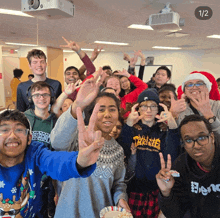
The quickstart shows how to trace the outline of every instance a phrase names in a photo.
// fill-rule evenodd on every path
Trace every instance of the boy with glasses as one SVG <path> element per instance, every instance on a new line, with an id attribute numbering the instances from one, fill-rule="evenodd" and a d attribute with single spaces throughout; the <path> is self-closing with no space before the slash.
<path id="1" fill-rule="evenodd" d="M 150 88 L 141 93 L 138 98 L 138 103 L 133 106 L 126 123 L 123 127 L 119 140 L 119 144 L 123 147 L 127 158 L 133 158 L 131 155 L 131 146 L 133 142 L 136 149 L 136 156 L 135 171 L 135 175 L 132 180 L 128 184 L 129 206 L 133 215 L 136 218 L 151 217 L 157 217 L 159 212 L 158 197 L 159 190 L 156 182 L 155 175 L 160 171 L 160 161 L 158 153 L 161 152 L 165 154 L 171 153 L 173 160 L 177 157 L 180 144 L 180 140 L 175 120 L 164 104 L 159 103 L 159 97 L 156 90 Z M 169 128 L 169 131 L 161 131 L 160 126 L 160 122 L 166 122 Z M 162 106 L 164 110 L 158 115 L 161 110 Z"/>
<path id="2" fill-rule="evenodd" d="M 204 117 L 197 115 L 189 115 L 183 119 L 179 127 L 184 148 L 186 152 L 179 156 L 175 161 L 171 168 L 171 157 L 168 155 L 166 167 L 162 154 L 160 154 L 161 164 L 161 170 L 156 176 L 158 185 L 160 189 L 160 207 L 166 217 L 171 218 L 175 217 L 182 218 L 187 211 L 189 217 L 195 218 L 220 217 L 220 208 L 219 210 L 220 200 L 219 196 L 220 190 L 220 166 L 219 162 L 220 152 L 217 140 L 219 140 L 219 135 L 215 137 L 210 124 Z M 177 171 L 174 175 L 171 169 Z M 180 176 L 176 178 L 172 176 Z"/>
<path id="3" fill-rule="evenodd" d="M 17 110 L 6 110 L 0 113 L 0 217 L 44 217 L 39 213 L 42 204 L 41 199 L 42 194 L 41 179 L 44 173 L 53 178 L 62 181 L 72 178 L 87 177 L 92 174 L 96 167 L 94 163 L 96 162 L 100 151 L 104 143 L 104 140 L 98 132 L 92 132 L 94 140 L 88 144 L 87 143 L 85 136 L 82 132 L 85 127 L 80 109 L 77 109 L 78 124 L 79 132 L 79 152 L 52 152 L 45 147 L 43 143 L 32 141 L 31 128 L 29 123 L 25 115 Z M 96 120 L 96 113 L 92 114 L 93 120 L 91 123 Z"/>

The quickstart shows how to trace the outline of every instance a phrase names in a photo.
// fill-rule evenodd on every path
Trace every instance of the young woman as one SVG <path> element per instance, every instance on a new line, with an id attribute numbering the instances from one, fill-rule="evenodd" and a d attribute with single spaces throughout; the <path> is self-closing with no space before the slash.
<path id="1" fill-rule="evenodd" d="M 52 147 L 58 150 L 78 150 L 78 141 L 75 135 L 77 135 L 76 130 L 77 126 L 76 117 L 76 108 L 79 107 L 83 110 L 88 105 L 92 102 L 97 105 L 94 110 L 97 110 L 97 118 L 94 125 L 94 129 L 100 132 L 101 136 L 105 139 L 104 145 L 99 156 L 96 169 L 90 177 L 79 179 L 71 179 L 63 184 L 56 211 L 55 217 L 63 217 L 64 212 L 65 210 L 65 217 L 72 217 L 83 218 L 87 217 L 92 218 L 98 218 L 100 210 L 107 206 L 116 205 L 123 207 L 128 211 L 130 210 L 127 203 L 126 186 L 124 182 L 125 171 L 124 162 L 124 155 L 122 147 L 109 135 L 119 119 L 119 103 L 117 98 L 112 93 L 101 93 L 95 98 L 98 92 L 98 86 L 95 82 L 94 77 L 86 81 L 81 87 L 76 100 L 66 112 L 62 114 L 51 134 Z M 90 133 L 93 127 L 90 126 L 81 133 L 87 132 L 87 141 L 90 142 Z M 89 121 L 93 120 L 92 116 Z"/>
<path id="2" fill-rule="evenodd" d="M 159 103 L 159 98 L 155 89 L 147 89 L 138 96 L 138 104 L 134 105 L 125 125 L 123 126 L 119 142 L 123 147 L 125 152 L 125 156 L 129 158 L 132 152 L 131 147 L 133 143 L 136 149 L 136 162 L 134 161 L 135 176 L 133 178 L 128 184 L 129 204 L 132 213 L 135 218 L 156 218 L 159 212 L 158 197 L 159 190 L 156 182 L 155 175 L 160 171 L 160 163 L 159 152 L 166 154 L 171 154 L 173 160 L 175 159 L 178 153 L 178 148 L 180 144 L 180 141 L 177 128 L 177 124 L 165 105 Z M 169 131 L 161 131 L 159 123 L 166 121 L 169 127 Z M 157 115 L 160 111 L 161 106 L 165 109 L 160 115 Z"/>

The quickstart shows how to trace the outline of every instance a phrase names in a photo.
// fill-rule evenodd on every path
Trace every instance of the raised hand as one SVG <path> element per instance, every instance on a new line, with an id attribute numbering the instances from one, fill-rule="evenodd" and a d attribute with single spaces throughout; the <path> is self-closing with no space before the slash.
<path id="1" fill-rule="evenodd" d="M 161 165 L 161 169 L 157 175 L 156 174 L 156 179 L 158 186 L 160 189 L 163 196 L 168 197 L 170 194 L 172 188 L 175 182 L 175 181 L 172 175 L 171 174 L 170 169 L 171 171 L 171 157 L 168 153 L 167 160 L 167 166 L 165 166 L 165 162 L 162 153 L 159 153 Z"/>
<path id="2" fill-rule="evenodd" d="M 136 55 L 133 56 L 135 57 L 130 58 L 130 65 L 131 67 L 135 67 L 136 62 L 137 64 L 138 56 Z"/>
<path id="3" fill-rule="evenodd" d="M 92 78 L 86 80 L 81 86 L 77 95 L 76 99 L 72 105 L 72 114 L 75 119 L 76 117 L 76 108 L 79 107 L 82 109 L 80 110 L 84 110 L 86 106 L 87 106 L 94 100 L 97 95 L 99 91 L 99 87 L 101 84 L 101 82 L 97 82 L 98 77 L 101 75 L 102 69 L 100 66 L 99 70 L 94 73 L 95 76 Z"/>
<path id="4" fill-rule="evenodd" d="M 97 161 L 101 149 L 104 144 L 104 138 L 100 136 L 102 135 L 101 131 L 95 131 L 94 129 L 96 120 L 100 105 L 98 104 L 97 103 L 90 118 L 88 128 L 85 128 L 85 126 L 82 114 L 81 108 L 78 107 L 76 111 L 77 115 L 78 123 L 78 128 L 79 132 L 78 136 L 79 146 L 79 152 L 77 160 L 79 167 L 84 168 L 93 164 Z"/>
<path id="5" fill-rule="evenodd" d="M 114 75 L 121 76 L 130 77 L 130 74 L 126 71 L 128 70 L 123 69 L 122 71 L 117 71 L 119 72 L 114 73 Z"/>
<path id="6" fill-rule="evenodd" d="M 79 82 L 78 80 L 75 84 L 73 83 L 68 84 L 66 88 L 65 89 L 65 93 L 68 95 L 72 94 L 76 89 L 80 87 Z"/>
<path id="7" fill-rule="evenodd" d="M 131 127 L 135 124 L 141 119 L 144 117 L 144 114 L 140 116 L 139 115 L 137 110 L 136 112 L 136 109 L 139 104 L 138 103 L 136 104 L 132 107 L 131 112 L 128 117 L 127 120 L 127 125 Z"/>
<path id="8" fill-rule="evenodd" d="M 75 42 L 70 40 L 69 42 L 66 38 L 62 37 L 63 39 L 66 43 L 66 45 L 60 45 L 60 47 L 69 48 L 76 52 L 78 52 L 80 50 L 80 46 Z"/>
<path id="9" fill-rule="evenodd" d="M 171 101 L 170 113 L 171 112 L 174 118 L 178 118 L 179 114 L 184 111 L 186 110 L 187 105 L 185 99 L 185 95 L 184 93 L 181 97 L 181 99 L 177 100 L 175 100 L 174 95 L 171 91 L 170 95 Z"/>
<path id="10" fill-rule="evenodd" d="M 199 111 L 201 112 L 203 116 L 207 119 L 214 116 L 213 112 L 212 112 L 210 103 L 209 98 L 209 92 L 207 88 L 206 87 L 205 91 L 201 91 L 197 96 L 195 99 L 194 96 L 191 95 L 186 97 L 189 97 L 192 103 L 193 107 L 194 107 Z"/>
<path id="11" fill-rule="evenodd" d="M 129 62 L 130 62 L 130 56 L 126 53 L 123 54 L 123 59 Z"/>
<path id="12" fill-rule="evenodd" d="M 94 61 L 98 56 L 103 48 L 102 46 L 99 50 L 99 47 L 97 46 L 93 51 L 91 56 L 91 60 Z"/>
<path id="13" fill-rule="evenodd" d="M 163 107 L 164 111 L 161 112 L 160 115 L 156 115 L 156 117 L 158 120 L 157 122 L 161 123 L 162 122 L 166 123 L 169 127 L 170 129 L 174 129 L 178 127 L 177 126 L 175 119 L 173 117 L 171 112 L 169 112 L 167 106 L 161 103 L 158 104 L 162 107 Z"/>

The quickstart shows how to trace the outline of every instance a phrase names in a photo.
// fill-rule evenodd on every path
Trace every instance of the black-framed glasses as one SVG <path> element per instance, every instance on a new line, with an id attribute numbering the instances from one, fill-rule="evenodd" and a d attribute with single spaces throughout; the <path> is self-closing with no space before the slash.
<path id="1" fill-rule="evenodd" d="M 196 141 L 199 145 L 203 146 L 207 144 L 208 144 L 209 140 L 210 133 L 207 135 L 198 137 L 197 139 L 189 139 L 191 138 L 184 140 L 183 139 L 183 143 L 185 147 L 189 147 L 190 148 L 194 147 Z"/>
<path id="2" fill-rule="evenodd" d="M 19 214 L 20 210 L 21 209 L 14 210 L 16 209 L 12 209 L 8 211 L 4 211 L 1 207 L 0 210 L 0 216 L 5 216 L 3 215 L 7 214 L 11 216 L 14 216 L 18 214 Z"/>
<path id="3" fill-rule="evenodd" d="M 32 98 L 37 99 L 39 99 L 42 95 L 43 98 L 47 98 L 51 96 L 51 95 L 47 93 L 42 94 L 36 93 L 38 94 L 34 94 L 33 93 Z"/>
<path id="4" fill-rule="evenodd" d="M 143 111 L 147 111 L 149 107 L 151 111 L 156 111 L 158 108 L 158 106 L 154 105 L 146 106 L 148 105 L 141 105 L 140 107 Z"/>
<path id="5" fill-rule="evenodd" d="M 199 82 L 195 83 L 189 83 L 185 85 L 185 88 L 190 89 L 191 89 L 195 86 L 197 88 L 198 88 L 205 85 L 205 83 L 203 82 Z"/>

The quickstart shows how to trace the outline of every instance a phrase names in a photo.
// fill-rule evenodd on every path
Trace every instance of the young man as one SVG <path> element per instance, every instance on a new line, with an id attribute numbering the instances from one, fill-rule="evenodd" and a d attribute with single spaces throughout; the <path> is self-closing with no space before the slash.
<path id="1" fill-rule="evenodd" d="M 129 205 L 131 209 L 132 213 L 135 218 L 152 217 L 157 217 L 159 212 L 158 197 L 159 190 L 154 176 L 160 171 L 160 162 L 158 154 L 160 151 L 164 154 L 170 153 L 174 159 L 177 157 L 180 144 L 178 131 L 176 122 L 171 113 L 170 113 L 165 105 L 159 103 L 159 97 L 155 89 L 147 89 L 140 94 L 138 98 L 138 104 L 133 105 L 131 112 L 128 117 L 126 123 L 123 127 L 118 142 L 124 149 L 126 158 L 129 158 L 131 154 L 131 147 L 133 142 L 138 153 L 136 153 L 137 159 L 136 164 L 134 161 L 135 175 L 133 178 L 128 184 Z M 160 123 L 165 121 L 167 122 L 169 129 L 168 131 L 161 131 Z M 160 106 L 163 106 L 164 110 L 158 115 L 160 111 Z M 136 110 L 137 106 L 139 110 Z"/>
<path id="2" fill-rule="evenodd" d="M 10 86 L 11 86 L 12 94 L 12 100 L 14 105 L 16 106 L 17 98 L 17 88 L 20 83 L 21 83 L 20 79 L 23 73 L 24 72 L 20 69 L 14 69 L 13 71 L 14 77 L 11 81 Z"/>
<path id="3" fill-rule="evenodd" d="M 160 87 L 165 84 L 170 80 L 171 76 L 171 71 L 166 66 L 162 66 L 160 67 L 156 70 L 156 71 L 154 75 L 154 83 L 149 83 L 149 84 L 147 83 L 150 89 L 151 88 L 156 88 L 154 89 L 159 90 Z"/>
<path id="4" fill-rule="evenodd" d="M 39 218 L 43 217 L 39 212 L 41 208 L 41 197 L 42 193 L 41 186 L 41 179 L 44 173 L 53 178 L 62 181 L 72 178 L 87 177 L 92 174 L 96 167 L 95 163 L 97 160 L 100 150 L 104 144 L 104 140 L 101 136 L 100 132 L 94 132 L 90 133 L 94 137 L 93 141 L 88 142 L 86 135 L 86 131 L 83 131 L 84 127 L 81 109 L 77 108 L 77 112 L 79 133 L 79 143 L 80 147 L 79 152 L 52 152 L 45 148 L 43 143 L 32 141 L 32 138 L 30 125 L 25 115 L 17 110 L 5 110 L 0 115 L 0 200 L 1 216 L 6 217 L 36 217 L 36 213 Z M 96 107 L 90 129 L 95 125 L 93 123 L 96 119 L 96 114 L 98 107 Z"/>
<path id="5" fill-rule="evenodd" d="M 204 117 L 197 115 L 189 115 L 183 119 L 179 127 L 184 147 L 186 152 L 179 156 L 175 161 L 171 168 L 171 159 L 168 155 L 167 167 L 165 164 L 162 153 L 160 154 L 161 164 L 161 170 L 156 176 L 157 182 L 160 189 L 160 207 L 166 218 L 171 218 L 175 217 L 182 218 L 188 210 L 188 217 L 195 218 L 220 217 L 220 207 L 219 209 L 220 201 L 219 196 L 220 188 L 219 190 L 220 178 L 220 153 L 219 142 L 215 141 L 219 139 L 219 135 L 214 136 L 211 125 Z M 178 175 L 179 172 L 179 177 L 174 178 L 172 175 Z M 170 172 L 171 169 L 177 171 L 176 173 Z"/>
<path id="6" fill-rule="evenodd" d="M 34 78 L 25 82 L 23 82 L 18 85 L 17 92 L 17 109 L 22 112 L 23 112 L 30 108 L 34 108 L 33 103 L 31 106 L 27 98 L 27 91 L 30 86 L 35 82 L 39 81 L 43 81 L 47 83 L 51 86 L 53 87 L 55 93 L 55 97 L 58 98 L 62 91 L 61 83 L 59 81 L 47 78 L 46 75 L 46 69 L 47 65 L 46 60 L 46 56 L 42 50 L 34 49 L 30 51 L 29 50 L 27 57 L 29 64 L 30 70 L 31 68 L 33 75 L 34 73 Z"/>

